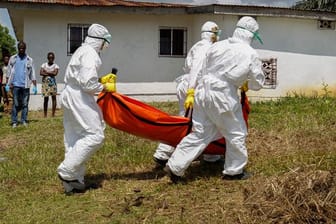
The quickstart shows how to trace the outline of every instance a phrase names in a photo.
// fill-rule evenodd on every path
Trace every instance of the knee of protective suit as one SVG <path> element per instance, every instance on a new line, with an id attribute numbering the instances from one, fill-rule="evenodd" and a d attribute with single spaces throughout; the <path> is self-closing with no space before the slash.
<path id="1" fill-rule="evenodd" d="M 239 148 L 244 147 L 242 148 L 246 148 L 246 135 L 240 135 L 242 136 L 237 136 L 233 138 L 230 140 L 231 139 L 227 139 L 225 140 L 230 141 L 231 144 L 234 145 L 238 146 Z"/>
<path id="2" fill-rule="evenodd" d="M 103 142 L 105 138 L 104 133 L 101 133 L 97 135 L 97 144 L 101 145 Z"/>
<path id="3" fill-rule="evenodd" d="M 95 133 L 96 134 L 90 136 L 88 142 L 90 142 L 90 144 L 96 146 L 96 147 L 100 147 L 103 143 L 105 137 L 103 132 L 99 132 Z"/>

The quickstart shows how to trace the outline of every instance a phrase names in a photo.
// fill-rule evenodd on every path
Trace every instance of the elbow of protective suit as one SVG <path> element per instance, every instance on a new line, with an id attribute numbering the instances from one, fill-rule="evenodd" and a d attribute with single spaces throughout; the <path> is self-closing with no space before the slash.
<path id="1" fill-rule="evenodd" d="M 187 90 L 187 94 L 186 99 L 184 105 L 185 109 L 192 108 L 194 103 L 194 94 L 195 90 L 192 88 L 191 88 Z"/>
<path id="2" fill-rule="evenodd" d="M 260 73 L 261 74 L 256 75 L 254 79 L 249 80 L 249 81 L 248 85 L 249 89 L 256 91 L 260 90 L 263 86 L 265 81 L 265 77 L 264 74 Z"/>

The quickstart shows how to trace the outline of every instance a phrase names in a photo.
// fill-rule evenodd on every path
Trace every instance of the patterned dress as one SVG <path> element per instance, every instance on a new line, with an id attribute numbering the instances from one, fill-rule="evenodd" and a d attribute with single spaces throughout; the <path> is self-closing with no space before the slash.
<path id="1" fill-rule="evenodd" d="M 43 76 L 42 81 L 42 96 L 44 97 L 53 96 L 57 95 L 57 87 L 56 80 L 55 76 Z M 49 65 L 47 61 L 46 63 L 45 63 L 41 65 L 41 69 L 43 69 L 47 72 L 52 72 L 56 69 L 59 69 L 59 66 L 56 64 Z"/>

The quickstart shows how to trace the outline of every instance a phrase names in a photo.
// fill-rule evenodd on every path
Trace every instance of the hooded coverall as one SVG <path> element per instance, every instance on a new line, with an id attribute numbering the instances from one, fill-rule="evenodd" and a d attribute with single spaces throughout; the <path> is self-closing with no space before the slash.
<path id="1" fill-rule="evenodd" d="M 106 28 L 98 24 L 94 24 L 89 27 L 88 34 L 84 43 L 74 53 L 66 69 L 64 81 L 65 87 L 61 94 L 61 102 L 64 112 L 63 118 L 64 132 L 65 158 L 59 166 L 57 170 L 58 174 L 65 180 L 77 180 L 84 184 L 85 163 L 102 144 L 104 139 L 104 133 L 105 125 L 101 111 L 95 100 L 95 94 L 103 90 L 104 86 L 98 82 L 98 70 L 102 63 L 99 54 L 104 43 L 103 36 L 109 34 Z"/>
<path id="2" fill-rule="evenodd" d="M 213 43 L 218 40 L 218 36 L 213 32 L 218 31 L 218 27 L 216 23 L 208 21 L 202 25 L 201 32 L 201 40 L 194 44 L 189 51 L 185 60 L 185 65 L 183 69 L 185 74 L 181 76 L 176 79 L 177 85 L 177 96 L 179 103 L 179 115 L 184 116 L 185 114 L 184 103 L 186 99 L 187 91 L 190 88 L 195 88 L 197 81 L 201 75 L 200 72 L 202 68 L 202 64 L 205 57 L 206 53 Z M 175 148 L 171 146 L 166 144 L 160 143 L 155 152 L 154 157 L 161 160 L 168 160 Z M 220 159 L 220 155 L 204 155 L 204 159 L 211 162 Z"/>
<path id="3" fill-rule="evenodd" d="M 193 115 L 193 123 L 192 132 L 181 141 L 170 158 L 167 163 L 167 168 L 174 174 L 178 176 L 183 176 L 186 170 L 195 158 L 199 156 L 209 143 L 224 136 L 226 143 L 225 163 L 223 173 L 225 175 L 237 175 L 242 173 L 248 158 L 245 142 L 247 135 L 247 131 L 238 94 L 238 89 L 244 82 L 248 81 L 249 88 L 253 90 L 259 90 L 263 85 L 265 77 L 262 70 L 261 63 L 256 51 L 250 45 L 253 38 L 259 27 L 256 21 L 251 17 L 244 17 L 238 22 L 232 38 L 217 42 L 212 45 L 207 54 L 202 70 L 202 76 L 195 91 L 195 101 Z"/>

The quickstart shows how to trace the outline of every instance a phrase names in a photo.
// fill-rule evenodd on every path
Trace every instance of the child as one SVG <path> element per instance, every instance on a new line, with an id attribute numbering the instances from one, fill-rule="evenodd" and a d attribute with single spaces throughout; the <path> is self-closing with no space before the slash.
<path id="1" fill-rule="evenodd" d="M 9 105 L 9 102 L 7 92 L 5 91 L 5 87 L 7 82 L 8 76 L 7 78 L 8 65 L 9 61 L 9 57 L 10 56 L 7 55 L 3 56 L 3 64 L 2 68 L 0 68 L 0 102 L 1 104 L 1 96 L 3 99 L 3 103 Z"/>
<path id="2" fill-rule="evenodd" d="M 57 75 L 59 70 L 59 66 L 58 65 L 54 63 L 55 56 L 53 52 L 49 52 L 47 56 L 48 62 L 42 64 L 41 67 L 40 74 L 43 78 L 42 79 L 42 95 L 44 98 L 44 117 L 47 117 L 48 104 L 49 96 L 53 97 L 52 98 L 52 116 L 55 117 L 56 105 L 57 85 L 55 76 Z"/>

